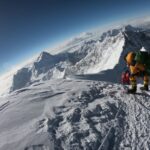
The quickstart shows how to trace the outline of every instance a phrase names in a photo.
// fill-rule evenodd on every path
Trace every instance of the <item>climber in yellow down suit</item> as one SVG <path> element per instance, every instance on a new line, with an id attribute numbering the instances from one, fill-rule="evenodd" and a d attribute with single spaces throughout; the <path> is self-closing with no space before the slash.
<path id="1" fill-rule="evenodd" d="M 140 88 L 142 89 L 140 90 L 144 90 L 148 91 L 149 78 L 147 72 L 146 73 L 146 68 L 145 64 L 139 63 L 136 61 L 135 60 L 136 53 L 132 52 L 130 52 L 125 56 L 125 60 L 127 64 L 127 67 L 128 65 L 130 71 L 130 75 L 129 79 L 130 79 L 131 88 L 129 88 L 127 92 L 130 93 L 135 93 L 137 90 L 137 85 L 136 78 L 138 77 L 142 77 L 144 82 L 144 86 Z"/>

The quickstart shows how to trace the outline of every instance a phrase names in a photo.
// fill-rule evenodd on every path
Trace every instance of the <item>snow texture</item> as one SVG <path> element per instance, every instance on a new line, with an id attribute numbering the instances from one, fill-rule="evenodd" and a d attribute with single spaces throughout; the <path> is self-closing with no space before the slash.
<path id="1" fill-rule="evenodd" d="M 139 92 L 135 95 L 128 95 L 123 93 L 124 89 L 122 85 L 99 81 L 59 79 L 42 82 L 13 92 L 7 97 L 0 99 L 0 117 L 1 121 L 0 126 L 0 149 L 4 150 L 76 150 L 84 149 L 85 150 L 105 150 L 135 149 L 139 150 L 144 149 L 150 149 L 149 137 L 150 133 L 149 123 L 150 113 L 150 93 L 147 94 Z"/>

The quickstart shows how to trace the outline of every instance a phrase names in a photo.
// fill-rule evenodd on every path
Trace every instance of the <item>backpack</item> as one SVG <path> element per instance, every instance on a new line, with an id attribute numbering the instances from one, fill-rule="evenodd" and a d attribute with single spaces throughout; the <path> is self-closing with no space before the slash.
<path id="1" fill-rule="evenodd" d="M 150 54 L 147 52 L 140 51 L 136 53 L 135 58 L 136 63 L 144 64 L 146 67 L 146 71 L 149 76 L 150 74 Z"/>

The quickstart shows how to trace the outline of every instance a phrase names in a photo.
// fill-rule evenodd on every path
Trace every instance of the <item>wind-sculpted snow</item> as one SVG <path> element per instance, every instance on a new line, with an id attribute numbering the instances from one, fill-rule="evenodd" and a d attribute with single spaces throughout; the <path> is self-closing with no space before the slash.
<path id="1" fill-rule="evenodd" d="M 65 80 L 59 79 L 43 82 L 35 83 L 28 87 L 13 92 L 8 96 L 0 99 L 0 149 L 3 150 L 105 150 L 120 150 L 133 149 L 137 150 L 146 149 L 150 149 L 149 137 L 150 133 L 149 127 L 150 121 L 150 98 L 149 93 L 141 93 L 139 89 L 137 94 L 133 95 L 128 95 L 124 93 L 124 88 L 122 85 L 105 82 L 84 80 Z"/>

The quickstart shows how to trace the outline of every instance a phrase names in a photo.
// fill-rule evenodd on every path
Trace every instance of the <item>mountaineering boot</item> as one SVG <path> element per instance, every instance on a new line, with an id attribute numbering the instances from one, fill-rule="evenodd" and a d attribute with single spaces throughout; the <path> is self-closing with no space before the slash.
<path id="1" fill-rule="evenodd" d="M 127 90 L 127 93 L 132 94 L 136 93 L 137 87 L 138 86 L 132 86 L 131 88 Z"/>
<path id="2" fill-rule="evenodd" d="M 136 93 L 137 89 L 136 79 L 135 76 L 130 76 L 130 80 L 131 88 L 130 87 L 127 91 L 127 93 L 131 94 L 129 93 L 133 94 Z"/>
<path id="3" fill-rule="evenodd" d="M 148 85 L 143 85 L 145 86 L 139 88 L 143 91 L 148 91 L 149 89 Z"/>
<path id="4" fill-rule="evenodd" d="M 148 91 L 149 89 L 148 84 L 149 86 L 149 79 L 147 75 L 145 75 L 144 78 L 144 86 L 140 88 L 141 90 Z"/>

